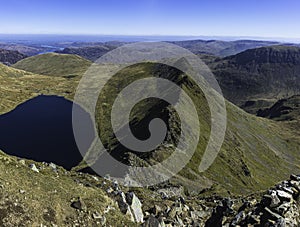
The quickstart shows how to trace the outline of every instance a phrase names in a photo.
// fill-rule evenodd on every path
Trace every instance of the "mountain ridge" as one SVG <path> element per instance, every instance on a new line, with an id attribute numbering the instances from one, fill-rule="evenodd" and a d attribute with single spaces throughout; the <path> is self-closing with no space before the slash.
<path id="1" fill-rule="evenodd" d="M 300 47 L 280 46 L 270 46 L 247 50 L 239 54 L 219 59 L 209 64 L 221 87 L 226 98 L 232 102 L 250 112 L 255 113 L 260 108 L 270 107 L 274 102 L 282 98 L 286 98 L 295 95 L 300 94 L 299 84 L 300 84 Z"/>

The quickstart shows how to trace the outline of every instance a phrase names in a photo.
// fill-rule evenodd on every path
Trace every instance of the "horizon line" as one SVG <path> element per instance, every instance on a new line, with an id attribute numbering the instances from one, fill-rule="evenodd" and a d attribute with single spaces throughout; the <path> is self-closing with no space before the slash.
<path id="1" fill-rule="evenodd" d="M 97 36 L 110 37 L 108 36 L 117 37 L 138 37 L 142 38 L 153 37 L 173 37 L 180 38 L 180 37 L 184 38 L 201 39 L 201 38 L 205 40 L 205 38 L 208 39 L 215 38 L 216 40 L 221 39 L 245 40 L 268 41 L 274 41 L 281 42 L 279 41 L 292 42 L 300 42 L 300 37 L 279 37 L 257 36 L 250 36 L 242 35 L 244 36 L 224 35 L 180 35 L 170 34 L 166 35 L 162 34 L 115 34 L 81 33 L 1 33 L 0 31 L 0 36 L 2 35 L 6 36 L 13 35 L 19 36 L 17 35 L 32 36 Z"/>

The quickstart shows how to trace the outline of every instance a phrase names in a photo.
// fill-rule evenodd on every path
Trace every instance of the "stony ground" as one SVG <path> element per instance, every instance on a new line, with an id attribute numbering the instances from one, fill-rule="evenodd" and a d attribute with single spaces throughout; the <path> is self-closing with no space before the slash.
<path id="1" fill-rule="evenodd" d="M 279 183 L 265 192 L 261 192 L 243 197 L 223 197 L 203 194 L 198 196 L 190 196 L 186 194 L 183 188 L 166 183 L 160 187 L 140 188 L 127 188 L 120 185 L 108 176 L 104 178 L 82 173 L 67 171 L 51 163 L 40 163 L 8 156 L 1 152 L 0 159 L 0 226 L 146 226 L 150 227 L 159 226 L 255 226 L 299 226 L 300 222 L 299 208 L 300 176 L 291 175 L 290 179 Z"/>

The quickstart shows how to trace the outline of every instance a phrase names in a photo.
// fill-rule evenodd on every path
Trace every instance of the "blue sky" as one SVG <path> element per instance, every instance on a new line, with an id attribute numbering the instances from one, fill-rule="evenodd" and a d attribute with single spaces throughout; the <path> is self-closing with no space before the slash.
<path id="1" fill-rule="evenodd" d="M 195 36 L 203 35 L 212 36 L 247 36 L 270 37 L 300 38 L 300 0 L 180 0 L 98 0 L 75 0 L 71 1 L 63 0 L 0 0 L 0 33 L 17 34 L 15 33 L 30 34 L 97 34 L 120 35 L 172 35 Z"/>

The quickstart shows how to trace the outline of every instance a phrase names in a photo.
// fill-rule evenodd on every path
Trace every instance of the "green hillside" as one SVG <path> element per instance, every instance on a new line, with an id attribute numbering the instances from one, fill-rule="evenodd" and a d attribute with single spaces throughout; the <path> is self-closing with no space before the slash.
<path id="1" fill-rule="evenodd" d="M 19 77 L 27 75 L 31 75 L 33 74 L 27 71 L 21 70 L 20 70 L 12 68 L 0 63 L 0 76 L 3 77 Z"/>
<path id="2" fill-rule="evenodd" d="M 34 73 L 43 75 L 54 76 L 65 77 L 69 78 L 78 76 L 83 74 L 87 69 L 90 66 L 91 62 L 87 60 L 76 55 L 72 55 L 52 53 L 45 54 L 34 56 L 20 61 L 13 65 L 13 67 L 19 69 L 28 71 Z"/>
<path id="3" fill-rule="evenodd" d="M 62 77 L 57 77 L 40 75 L 10 67 L 0 64 L 0 114 L 5 113 L 15 108 L 19 104 L 24 102 L 29 99 L 37 96 L 41 94 L 52 95 L 56 95 L 63 96 L 70 99 L 73 95 L 75 89 L 77 85 L 78 81 L 73 79 L 69 79 Z"/>

